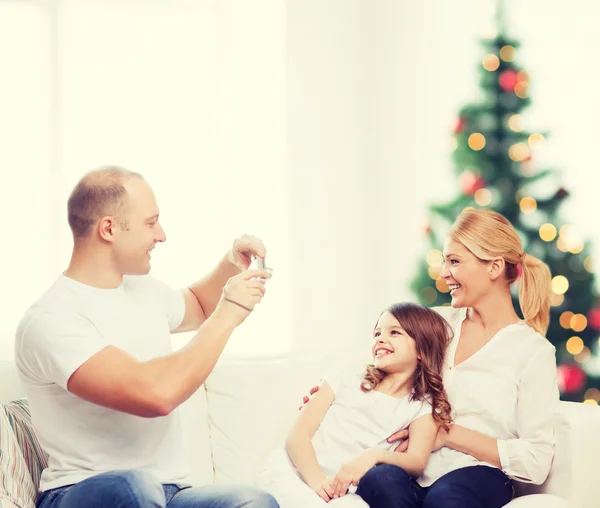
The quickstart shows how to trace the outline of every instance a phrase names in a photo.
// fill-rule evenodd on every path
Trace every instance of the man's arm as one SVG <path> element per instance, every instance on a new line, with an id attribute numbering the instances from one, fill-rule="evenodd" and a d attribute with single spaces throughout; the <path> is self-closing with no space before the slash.
<path id="1" fill-rule="evenodd" d="M 184 296 L 185 308 L 185 312 L 184 317 L 180 325 L 170 333 L 176 333 L 194 331 L 198 329 L 214 311 L 219 301 L 223 287 L 230 278 L 241 271 L 228 260 L 226 255 L 210 274 L 188 287 L 182 290 Z"/>
<path id="2" fill-rule="evenodd" d="M 245 235 L 235 241 L 231 249 L 211 272 L 201 279 L 183 290 L 185 305 L 185 313 L 181 324 L 170 333 L 188 332 L 197 330 L 215 310 L 221 296 L 222 289 L 229 279 L 249 267 L 253 255 L 259 256 L 263 258 L 266 256 L 266 249 L 261 240 L 253 236 Z"/>
<path id="3" fill-rule="evenodd" d="M 212 314 L 201 327 L 187 346 L 170 355 L 141 363 L 124 351 L 112 346 L 107 346 L 93 356 L 74 372 L 68 380 L 67 387 L 71 393 L 93 403 L 141 417 L 157 417 L 166 415 L 186 400 L 202 385 L 214 367 L 234 329 L 244 321 L 256 304 L 260 302 L 264 293 L 264 283 L 255 278 L 269 278 L 265 271 L 251 270 L 232 277 L 223 290 L 223 297 Z"/>

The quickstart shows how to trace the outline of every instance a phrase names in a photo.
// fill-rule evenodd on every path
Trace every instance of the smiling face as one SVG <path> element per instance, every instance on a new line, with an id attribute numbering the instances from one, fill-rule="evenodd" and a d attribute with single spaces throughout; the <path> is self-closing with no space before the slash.
<path id="1" fill-rule="evenodd" d="M 408 335 L 394 316 L 388 312 L 384 312 L 379 319 L 373 334 L 373 340 L 372 353 L 375 367 L 387 373 L 403 372 L 415 369 L 418 361 L 418 357 L 415 339 Z"/>
<path id="2" fill-rule="evenodd" d="M 164 242 L 166 237 L 158 218 L 158 207 L 152 189 L 143 179 L 131 179 L 125 185 L 128 193 L 122 216 L 123 225 L 118 227 L 113 244 L 113 250 L 115 262 L 121 273 L 135 275 L 147 274 L 150 270 L 151 251 L 158 242 Z"/>
<path id="3" fill-rule="evenodd" d="M 490 274 L 490 264 L 479 259 L 463 245 L 449 237 L 444 246 L 443 252 L 445 263 L 440 275 L 447 283 L 450 289 L 450 294 L 452 298 L 452 306 L 457 308 L 462 307 L 471 307 L 484 295 L 489 292 L 492 281 Z"/>

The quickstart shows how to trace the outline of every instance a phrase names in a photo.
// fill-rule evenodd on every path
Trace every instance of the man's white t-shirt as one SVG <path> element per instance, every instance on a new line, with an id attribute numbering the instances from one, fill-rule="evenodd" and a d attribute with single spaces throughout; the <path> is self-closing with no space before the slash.
<path id="1" fill-rule="evenodd" d="M 428 401 L 412 400 L 410 394 L 400 399 L 377 391 L 363 392 L 360 386 L 365 371 L 352 368 L 334 368 L 322 378 L 331 386 L 336 397 L 322 421 L 312 440 L 317 459 L 326 476 L 335 476 L 342 465 L 356 458 L 367 449 L 376 448 L 392 451 L 398 443 L 388 443 L 387 438 L 397 430 L 404 428 L 421 416 L 432 413 L 432 407 Z"/>
<path id="2" fill-rule="evenodd" d="M 160 418 L 142 418 L 96 405 L 74 395 L 67 390 L 67 383 L 72 374 L 91 357 L 109 345 L 118 347 L 142 362 L 172 353 L 170 332 L 182 322 L 185 311 L 184 295 L 149 276 L 125 276 L 117 289 L 100 289 L 83 284 L 62 275 L 25 314 L 18 326 L 15 345 L 15 362 L 31 408 L 33 424 L 42 446 L 49 456 L 49 464 L 42 474 L 40 491 L 77 483 L 100 473 L 126 469 L 140 469 L 152 473 L 162 482 L 188 486 L 188 470 L 184 456 L 179 416 L 177 411 Z"/>

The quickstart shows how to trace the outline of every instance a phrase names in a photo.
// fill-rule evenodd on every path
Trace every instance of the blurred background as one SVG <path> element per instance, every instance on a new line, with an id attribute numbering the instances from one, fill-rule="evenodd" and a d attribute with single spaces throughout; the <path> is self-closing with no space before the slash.
<path id="1" fill-rule="evenodd" d="M 551 264 L 554 277 L 552 340 L 559 354 L 562 397 L 596 404 L 600 397 L 597 354 L 600 324 L 594 268 L 600 260 L 600 233 L 594 212 L 600 190 L 595 149 L 598 145 L 600 33 L 597 28 L 600 4 L 593 0 L 573 2 L 468 0 L 417 2 L 387 0 L 0 0 L 0 169 L 0 212 L 4 222 L 1 274 L 4 285 L 0 326 L 0 359 L 11 359 L 14 331 L 23 312 L 68 265 L 72 244 L 66 218 L 66 199 L 83 173 L 109 163 L 142 173 L 155 189 L 168 241 L 153 253 L 153 275 L 175 286 L 185 286 L 208 272 L 242 232 L 263 237 L 274 274 L 260 309 L 235 334 L 224 354 L 265 356 L 319 350 L 346 350 L 367 342 L 380 310 L 392 302 L 406 299 L 441 305 L 447 292 L 435 273 L 444 230 L 461 206 L 489 206 L 514 216 L 526 245 Z"/>

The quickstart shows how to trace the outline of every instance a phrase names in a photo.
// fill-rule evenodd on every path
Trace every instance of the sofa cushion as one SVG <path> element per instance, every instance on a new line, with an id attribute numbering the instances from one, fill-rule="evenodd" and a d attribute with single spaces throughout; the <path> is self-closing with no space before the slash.
<path id="1" fill-rule="evenodd" d="M 19 508 L 34 508 L 37 492 L 31 477 L 22 453 L 8 418 L 2 407 L 0 410 L 0 505 L 9 507 L 11 503 Z"/>
<path id="2" fill-rule="evenodd" d="M 511 501 L 505 508 L 569 508 L 568 502 L 556 496 L 545 494 L 535 494 L 522 497 L 519 497 Z"/>
<path id="3" fill-rule="evenodd" d="M 273 359 L 221 360 L 205 383 L 207 392 L 211 440 L 215 473 L 215 483 L 252 483 L 273 449 L 283 445 L 286 435 L 298 415 L 298 407 L 311 387 L 317 384 L 326 370 L 337 361 L 349 361 L 366 366 L 368 358 L 363 351 L 345 354 L 343 359 L 339 353 Z"/>
<path id="4" fill-rule="evenodd" d="M 193 485 L 198 486 L 205 485 L 213 483 L 213 473 L 212 452 L 210 442 L 206 393 L 204 386 L 201 386 L 192 396 L 179 407 L 181 417 L 184 448 L 186 459 L 191 471 L 190 481 Z"/>
<path id="5" fill-rule="evenodd" d="M 48 456 L 41 446 L 32 425 L 31 418 L 31 414 L 28 402 L 24 399 L 16 400 L 4 405 L 4 409 L 23 455 L 35 487 L 38 490 L 42 472 L 47 467 L 48 461 Z"/>
<path id="6" fill-rule="evenodd" d="M 522 495 L 542 493 L 549 494 L 568 500 L 569 507 L 586 508 L 597 508 L 598 502 L 596 488 L 597 463 L 600 456 L 600 442 L 597 438 L 597 434 L 600 427 L 600 408 L 596 405 L 590 405 L 579 403 L 561 401 L 556 414 L 554 427 L 556 444 L 552 468 L 546 481 L 540 486 L 515 482 L 516 492 Z"/>

